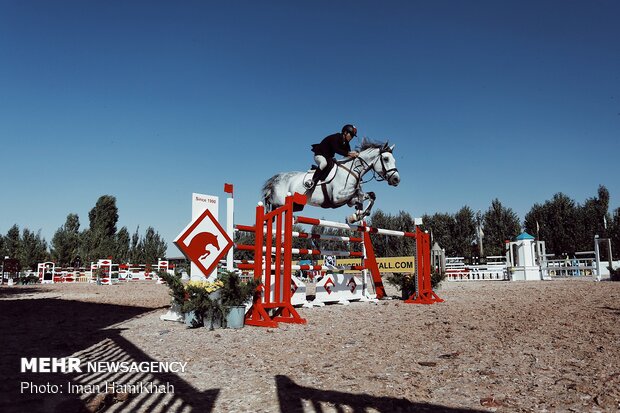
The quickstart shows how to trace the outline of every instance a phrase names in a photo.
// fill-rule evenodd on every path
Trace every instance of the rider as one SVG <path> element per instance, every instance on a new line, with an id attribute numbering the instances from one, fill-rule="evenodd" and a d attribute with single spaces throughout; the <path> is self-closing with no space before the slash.
<path id="1" fill-rule="evenodd" d="M 357 134 L 357 130 L 354 125 L 348 124 L 343 127 L 341 132 L 330 135 L 326 137 L 318 144 L 312 144 L 312 150 L 315 154 L 314 159 L 318 167 L 315 171 L 311 180 L 304 182 L 304 185 L 308 190 L 315 186 L 317 182 L 321 179 L 324 171 L 329 171 L 334 162 L 334 158 L 336 153 L 344 156 L 348 156 L 354 158 L 360 155 L 357 151 L 352 151 L 349 143 Z"/>

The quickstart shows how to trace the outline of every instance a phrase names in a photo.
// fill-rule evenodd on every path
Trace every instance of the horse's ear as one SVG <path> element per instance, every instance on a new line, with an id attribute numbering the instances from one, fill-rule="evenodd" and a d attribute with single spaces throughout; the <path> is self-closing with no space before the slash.
<path id="1" fill-rule="evenodd" d="M 388 142 L 385 142 L 383 146 L 382 151 L 392 152 L 395 145 L 389 146 Z"/>

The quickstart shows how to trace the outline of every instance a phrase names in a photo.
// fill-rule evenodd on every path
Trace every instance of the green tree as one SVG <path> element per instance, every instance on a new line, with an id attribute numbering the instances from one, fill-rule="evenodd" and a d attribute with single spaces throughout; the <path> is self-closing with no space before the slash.
<path id="1" fill-rule="evenodd" d="M 547 251 L 558 256 L 565 254 L 572 255 L 575 253 L 576 249 L 575 239 L 579 226 L 577 218 L 578 214 L 578 210 L 574 200 L 562 193 L 558 193 L 554 195 L 552 200 L 546 201 L 543 205 L 535 204 L 530 211 L 526 214 L 524 223 L 525 231 L 536 236 L 545 241 Z"/>
<path id="2" fill-rule="evenodd" d="M 540 236 L 542 230 L 543 235 L 552 231 L 547 226 L 546 218 L 547 213 L 545 205 L 537 203 L 535 203 L 530 210 L 525 216 L 523 227 L 524 231 L 534 236 L 540 240 L 546 240 Z"/>
<path id="3" fill-rule="evenodd" d="M 90 223 L 89 232 L 89 255 L 95 259 L 113 256 L 116 251 L 116 236 L 118 217 L 118 210 L 116 206 L 116 197 L 108 195 L 103 195 L 98 200 L 94 208 L 89 213 L 89 219 Z"/>
<path id="4" fill-rule="evenodd" d="M 39 230 L 36 234 L 25 228 L 22 232 L 20 243 L 20 246 L 17 258 L 18 258 L 22 267 L 32 270 L 36 270 L 38 263 L 46 261 L 48 257 L 47 247 L 47 243 L 41 236 Z"/>
<path id="5" fill-rule="evenodd" d="M 609 222 L 611 218 L 608 213 L 610 195 L 606 187 L 601 185 L 598 189 L 597 197 L 589 198 L 585 201 L 584 205 L 578 208 L 577 213 L 577 223 L 578 225 L 576 233 L 576 249 L 579 251 L 589 251 L 593 249 L 593 242 L 595 235 L 604 238 L 608 237 L 608 232 L 605 226 L 605 221 Z"/>
<path id="6" fill-rule="evenodd" d="M 14 224 L 8 231 L 5 238 L 4 237 L 6 255 L 12 258 L 18 258 L 20 247 L 20 232 L 19 228 L 17 224 Z"/>
<path id="7" fill-rule="evenodd" d="M 422 228 L 430 232 L 432 238 L 431 243 L 437 242 L 446 252 L 446 256 L 450 257 L 461 256 L 468 257 L 472 255 L 472 252 L 477 255 L 477 253 L 472 249 L 475 244 L 476 236 L 476 223 L 474 214 L 470 207 L 464 205 L 457 213 L 453 215 L 446 213 L 436 213 L 432 216 L 424 215 Z"/>
<path id="8" fill-rule="evenodd" d="M 120 229 L 116 235 L 116 249 L 114 255 L 115 259 L 120 263 L 125 263 L 130 261 L 130 235 L 127 228 L 125 226 Z"/>
<path id="9" fill-rule="evenodd" d="M 50 251 L 52 258 L 58 264 L 62 266 L 72 266 L 79 254 L 80 247 L 79 218 L 77 214 L 69 214 L 64 225 L 59 228 L 54 235 L 51 242 L 51 251 Z"/>
<path id="10" fill-rule="evenodd" d="M 149 226 L 146 231 L 144 238 L 143 244 L 145 259 L 144 263 L 147 265 L 156 265 L 159 258 L 165 258 L 167 248 L 166 243 L 162 237 L 151 227 Z"/>
<path id="11" fill-rule="evenodd" d="M 423 228 L 431 233 L 431 243 L 438 243 L 446 252 L 446 256 L 459 256 L 457 249 L 452 237 L 452 230 L 454 226 L 454 220 L 453 216 L 447 213 L 436 213 L 431 216 L 427 215 L 423 215 Z"/>
<path id="12" fill-rule="evenodd" d="M 309 248 L 322 250 L 343 251 L 361 251 L 362 249 L 361 243 L 351 242 L 339 240 L 312 240 L 308 241 L 302 240 L 297 240 L 301 242 L 305 241 L 303 248 Z M 311 233 L 321 235 L 337 237 L 362 238 L 362 234 L 343 229 L 315 226 L 311 228 Z"/>
<path id="13" fill-rule="evenodd" d="M 375 252 L 378 257 L 411 256 L 415 254 L 415 238 L 400 237 L 378 234 L 371 234 L 371 239 Z M 415 220 L 408 212 L 401 211 L 395 216 L 379 211 L 371 216 L 370 223 L 371 227 L 408 232 L 415 232 Z"/>
<path id="14" fill-rule="evenodd" d="M 454 246 L 458 255 L 465 256 L 470 256 L 472 253 L 472 247 L 476 240 L 476 226 L 474 214 L 470 207 L 464 206 L 454 215 L 454 227 L 452 232 L 452 236 L 454 239 Z"/>
<path id="15" fill-rule="evenodd" d="M 130 257 L 132 263 L 141 264 L 145 262 L 145 257 L 143 240 L 141 238 L 139 234 L 139 225 L 131 238 Z"/>
<path id="16" fill-rule="evenodd" d="M 395 224 L 392 229 L 400 231 L 416 233 L 415 219 L 408 213 L 400 210 L 398 215 L 395 220 Z M 396 247 L 397 248 L 394 252 L 395 256 L 410 256 L 415 254 L 416 242 L 415 238 L 395 237 L 391 237 L 397 240 Z"/>
<path id="17" fill-rule="evenodd" d="M 611 219 L 608 224 L 609 236 L 611 240 L 612 246 L 613 256 L 617 259 L 620 255 L 620 207 L 614 210 Z"/>
<path id="18" fill-rule="evenodd" d="M 377 257 L 387 257 L 393 251 L 393 247 L 390 243 L 390 237 L 384 236 L 378 236 L 376 235 L 372 237 L 372 242 L 375 253 Z M 392 224 L 392 217 L 377 208 L 369 218 L 370 225 L 377 228 L 384 228 L 388 229 Z M 364 234 L 358 234 L 361 236 Z"/>
<path id="19" fill-rule="evenodd" d="M 498 199 L 494 199 L 489 208 L 485 213 L 482 218 L 484 232 L 483 243 L 485 255 L 490 256 L 505 255 L 505 241 L 514 239 L 521 231 L 520 221 L 517 215 L 512 209 L 504 207 Z"/>
<path id="20" fill-rule="evenodd" d="M 5 238 L 4 236 L 0 234 L 0 260 L 3 260 L 6 255 L 7 257 L 6 245 Z"/>
<path id="21" fill-rule="evenodd" d="M 249 245 L 251 246 L 255 244 L 255 236 L 253 232 L 237 231 L 235 234 L 234 241 L 236 244 L 243 245 Z M 233 258 L 236 260 L 254 260 L 254 251 L 242 250 L 235 248 Z"/>
<path id="22" fill-rule="evenodd" d="M 92 232 L 90 229 L 86 229 L 79 234 L 79 243 L 78 254 L 82 259 L 85 264 L 95 261 L 101 258 L 96 255 L 94 251 L 92 238 L 93 240 Z"/>

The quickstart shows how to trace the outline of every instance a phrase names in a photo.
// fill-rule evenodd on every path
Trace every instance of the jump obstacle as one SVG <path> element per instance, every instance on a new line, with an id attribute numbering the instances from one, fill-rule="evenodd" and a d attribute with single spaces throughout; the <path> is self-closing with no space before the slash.
<path id="1" fill-rule="evenodd" d="M 119 282 L 138 281 L 150 281 L 158 278 L 156 273 L 159 271 L 174 272 L 174 266 L 166 260 L 159 259 L 157 264 L 152 266 L 146 265 L 118 264 L 113 263 L 111 259 L 100 259 L 96 262 L 92 262 L 88 271 L 86 268 L 63 268 L 59 267 L 53 262 L 49 261 L 37 264 L 37 273 L 32 273 L 37 275 L 40 283 L 44 284 L 49 283 L 79 283 L 83 282 L 94 283 L 98 283 L 102 285 L 111 285 Z M 97 277 L 97 270 L 103 270 L 99 279 Z"/>
<path id="2" fill-rule="evenodd" d="M 362 258 L 362 265 L 349 267 L 350 269 L 370 272 L 375 288 L 376 299 L 384 298 L 386 294 L 372 244 L 370 234 L 377 234 L 413 238 L 416 242 L 417 289 L 405 302 L 415 304 L 431 304 L 444 301 L 432 291 L 430 272 L 430 236 L 416 226 L 415 232 L 397 231 L 370 227 L 365 225 L 353 225 L 293 215 L 294 207 L 306 205 L 307 200 L 306 196 L 296 193 L 287 197 L 284 205 L 268 213 L 260 202 L 256 208 L 256 220 L 253 226 L 235 225 L 236 230 L 255 233 L 255 245 L 236 245 L 237 249 L 254 251 L 254 263 L 237 263 L 237 268 L 241 270 L 253 271 L 254 278 L 263 282 L 254 298 L 252 306 L 246 315 L 245 323 L 249 325 L 268 327 L 277 327 L 278 322 L 306 324 L 306 320 L 300 317 L 292 302 L 293 291 L 296 287 L 292 274 L 293 269 L 324 270 L 332 270 L 333 267 L 322 265 L 293 265 L 293 254 L 332 255 Z M 326 239 L 362 243 L 364 252 L 332 251 L 325 251 L 318 249 L 296 249 L 292 247 L 293 238 L 312 239 Z M 332 227 L 361 233 L 361 237 L 344 237 L 313 234 L 293 231 L 293 224 L 303 224 L 321 227 Z"/>

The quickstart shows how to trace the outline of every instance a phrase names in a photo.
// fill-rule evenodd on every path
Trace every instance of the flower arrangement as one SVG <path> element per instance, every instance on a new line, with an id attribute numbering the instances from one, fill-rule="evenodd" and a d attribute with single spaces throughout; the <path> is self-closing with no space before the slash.
<path id="1" fill-rule="evenodd" d="M 204 289 L 207 293 L 211 294 L 217 291 L 224 286 L 223 281 L 217 280 L 213 282 L 197 280 L 191 280 L 185 285 L 185 289 Z"/>
<path id="2" fill-rule="evenodd" d="M 186 322 L 191 326 L 196 327 L 202 325 L 204 320 L 210 324 L 211 329 L 221 323 L 229 312 L 231 307 L 238 306 L 243 306 L 255 295 L 260 282 L 254 279 L 244 282 L 237 273 L 224 271 L 218 275 L 218 279 L 211 282 L 204 280 L 191 280 L 186 283 L 182 282 L 179 276 L 161 272 L 157 275 L 169 286 L 173 305 L 177 305 L 190 321 Z"/>
<path id="3" fill-rule="evenodd" d="M 213 282 L 205 281 L 198 281 L 194 280 L 185 284 L 185 300 L 182 306 L 182 310 L 186 313 L 193 313 L 193 316 L 196 320 L 196 326 L 201 325 L 205 319 L 209 320 L 211 330 L 214 325 L 221 324 L 224 314 L 224 309 L 220 302 L 218 291 L 223 287 L 222 281 L 218 280 Z"/>

